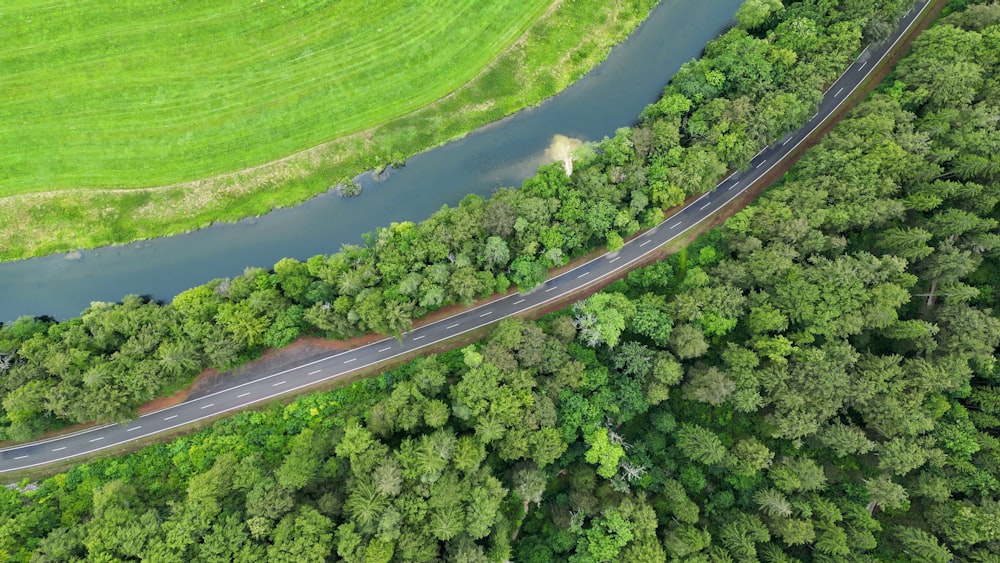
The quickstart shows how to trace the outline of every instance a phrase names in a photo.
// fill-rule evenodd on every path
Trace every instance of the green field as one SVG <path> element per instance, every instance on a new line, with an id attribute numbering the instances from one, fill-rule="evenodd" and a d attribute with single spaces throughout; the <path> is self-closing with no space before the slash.
<path id="1" fill-rule="evenodd" d="M 13 0 L 0 7 L 4 46 L 0 53 L 0 170 L 2 195 L 71 188 L 155 186 L 196 179 L 267 162 L 399 116 L 456 90 L 515 40 L 550 6 L 552 0 L 379 0 L 298 1 L 294 0 L 202 0 L 195 2 L 80 0 Z"/>
<path id="2" fill-rule="evenodd" d="M 421 8 L 405 8 L 400 1 L 380 2 L 377 10 L 354 0 L 345 0 L 330 8 L 294 10 L 291 2 L 246 2 L 243 9 L 210 6 L 208 2 L 184 2 L 181 7 L 138 10 L 133 4 L 94 0 L 58 5 L 50 0 L 0 1 L 0 24 L 5 41 L 0 63 L 0 261 L 181 233 L 220 221 L 232 221 L 301 202 L 358 173 L 428 149 L 552 96 L 595 66 L 647 16 L 656 0 L 562 0 L 426 1 Z"/>

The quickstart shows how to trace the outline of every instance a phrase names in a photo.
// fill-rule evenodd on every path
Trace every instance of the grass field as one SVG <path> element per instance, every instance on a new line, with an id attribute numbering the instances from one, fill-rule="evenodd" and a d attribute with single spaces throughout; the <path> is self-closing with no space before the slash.
<path id="1" fill-rule="evenodd" d="M 0 9 L 0 21 L 4 21 L 4 47 L 0 52 L 3 86 L 0 101 L 0 167 L 4 194 L 75 187 L 138 187 L 175 183 L 260 164 L 385 121 L 426 104 L 458 88 L 524 32 L 549 4 L 550 0 L 311 1 L 281 0 L 202 0 L 195 2 L 145 2 L 12 0 Z"/>
<path id="2" fill-rule="evenodd" d="M 0 3 L 5 42 L 0 56 L 0 259 L 5 260 L 182 232 L 222 220 L 234 220 L 301 201 L 358 172 L 419 152 L 554 94 L 595 65 L 646 16 L 654 1 L 546 0 L 309 1 L 143 2 L 16 0 Z"/>

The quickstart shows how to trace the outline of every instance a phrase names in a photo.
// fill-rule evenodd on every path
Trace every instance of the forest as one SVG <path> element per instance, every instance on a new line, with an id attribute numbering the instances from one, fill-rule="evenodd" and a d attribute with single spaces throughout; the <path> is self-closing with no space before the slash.
<path id="1" fill-rule="evenodd" d="M 1000 562 L 1000 367 L 995 354 L 1000 341 L 1000 129 L 1000 4 L 958 8 L 921 35 L 887 81 L 757 201 L 676 255 L 638 271 L 572 307 L 534 322 L 506 319 L 484 340 L 336 390 L 219 421 L 207 430 L 125 456 L 88 463 L 38 483 L 0 491 L 0 556 L 23 561 L 402 561 L 658 561 L 715 562 L 875 561 Z M 651 110 L 633 135 L 662 117 Z M 646 159 L 663 157 L 654 145 Z"/>
<path id="2" fill-rule="evenodd" d="M 232 279 L 219 279 L 183 292 L 166 305 L 133 295 L 118 303 L 95 302 L 75 319 L 22 318 L 0 327 L 0 439 L 23 441 L 48 430 L 75 423 L 119 421 L 133 417 L 141 404 L 184 387 L 207 368 L 226 370 L 259 356 L 265 349 L 285 346 L 304 333 L 340 339 L 373 332 L 395 336 L 409 329 L 413 320 L 449 304 L 467 304 L 513 287 L 526 291 L 544 280 L 548 270 L 601 245 L 613 251 L 629 236 L 662 220 L 665 209 L 681 204 L 686 197 L 711 190 L 728 171 L 746 167 L 752 155 L 812 117 L 825 88 L 847 67 L 865 43 L 887 37 L 899 15 L 912 7 L 912 0 L 884 0 L 877 3 L 806 1 L 783 4 L 778 0 L 747 0 L 737 15 L 738 25 L 707 46 L 703 58 L 686 64 L 668 85 L 661 100 L 647 108 L 636 126 L 623 129 L 582 156 L 570 178 L 557 166 L 546 167 L 519 188 L 500 189 L 489 199 L 469 195 L 457 208 L 445 207 L 423 222 L 394 224 L 365 236 L 365 245 L 349 245 L 330 256 L 318 255 L 304 262 L 282 259 L 271 270 L 251 269 Z"/>

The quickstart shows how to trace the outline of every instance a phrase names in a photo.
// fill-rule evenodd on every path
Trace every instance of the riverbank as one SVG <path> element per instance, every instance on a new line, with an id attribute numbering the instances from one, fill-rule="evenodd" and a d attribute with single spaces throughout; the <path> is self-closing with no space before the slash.
<path id="1" fill-rule="evenodd" d="M 218 222 L 226 222 L 263 214 L 275 208 L 293 206 L 365 171 L 405 159 L 553 96 L 604 60 L 612 46 L 620 42 L 648 16 L 654 2 L 564 2 L 556 0 L 534 24 L 464 86 L 423 107 L 389 121 L 272 162 L 232 173 L 180 184 L 138 189 L 77 189 L 17 194 L 0 199 L 0 260 L 7 261 L 82 248 L 93 248 L 191 231 Z"/>
<path id="2" fill-rule="evenodd" d="M 858 102 L 863 99 L 878 85 L 911 42 L 937 16 L 944 4 L 939 1 L 926 10 L 878 64 L 871 67 L 856 90 L 851 91 L 845 101 L 811 130 L 807 137 L 795 144 L 791 151 L 750 184 L 740 196 L 731 199 L 707 220 L 699 222 L 696 227 L 685 232 L 683 236 L 636 262 L 633 267 L 649 264 L 683 248 L 700 235 L 720 225 L 729 217 L 750 203 L 766 188 L 779 179 L 803 154 L 806 150 L 821 138 Z M 375 334 L 339 342 L 320 341 L 312 338 L 302 339 L 291 346 L 270 352 L 260 359 L 219 377 L 211 370 L 202 374 L 188 391 L 178 393 L 173 397 L 180 400 L 161 399 L 142 408 L 142 412 L 150 412 L 187 398 L 219 392 L 221 387 L 251 380 L 315 356 L 328 354 L 330 350 L 342 350 L 364 345 L 381 338 Z M 520 315 L 527 318 L 535 318 L 561 309 L 570 303 L 589 295 L 628 274 L 626 270 L 582 290 L 570 293 L 555 301 Z M 474 341 L 485 334 L 485 329 L 476 330 L 434 345 L 433 352 L 446 350 Z M 415 328 L 436 322 L 464 308 L 453 305 L 414 322 Z M 597 249 L 550 273 L 550 279 L 583 262 L 588 261 L 603 253 L 604 249 Z M 386 367 L 380 364 L 350 375 L 346 380 L 353 380 Z M 416 351 L 393 359 L 392 365 L 427 352 Z M 326 381 L 319 387 L 324 389 L 340 384 L 339 379 Z M 499 299 L 502 295 L 495 295 L 474 305 L 478 307 L 485 303 Z M 685 207 L 700 197 L 694 196 L 685 201 Z"/>
<path id="3" fill-rule="evenodd" d="M 270 268 L 283 257 L 305 260 L 314 255 L 331 253 L 345 244 L 361 244 L 362 235 L 395 222 L 424 220 L 445 205 L 455 206 L 470 192 L 487 197 L 499 186 L 516 186 L 536 172 L 554 136 L 560 134 L 592 142 L 614 134 L 617 128 L 635 123 L 636 117 L 662 94 L 666 82 L 684 63 L 699 55 L 707 42 L 731 22 L 740 0 L 706 3 L 693 0 L 662 2 L 627 40 L 616 46 L 601 65 L 546 102 L 481 128 L 456 141 L 423 152 L 408 160 L 405 167 L 376 182 L 368 173 L 359 179 L 365 185 L 362 197 L 344 198 L 326 192 L 304 203 L 234 223 L 219 223 L 187 233 L 127 244 L 0 264 L 0 321 L 10 321 L 22 315 L 50 315 L 60 320 L 75 317 L 93 301 L 119 302 L 127 294 L 149 295 L 154 300 L 169 301 L 180 292 L 215 278 L 235 277 L 249 266 Z"/>

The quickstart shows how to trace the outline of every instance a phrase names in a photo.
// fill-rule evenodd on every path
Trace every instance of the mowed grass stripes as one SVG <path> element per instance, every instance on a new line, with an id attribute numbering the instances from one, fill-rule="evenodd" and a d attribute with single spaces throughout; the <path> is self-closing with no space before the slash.
<path id="1" fill-rule="evenodd" d="M 196 1 L 8 0 L 0 3 L 0 196 L 72 188 L 125 188 L 164 185 L 246 168 L 382 123 L 443 97 L 465 83 L 529 28 L 552 0 L 336 0 L 202 0 Z"/>

